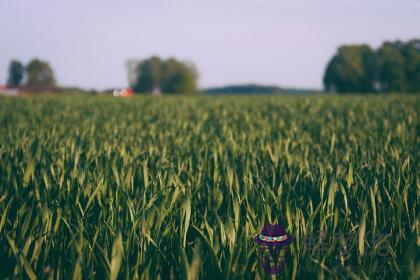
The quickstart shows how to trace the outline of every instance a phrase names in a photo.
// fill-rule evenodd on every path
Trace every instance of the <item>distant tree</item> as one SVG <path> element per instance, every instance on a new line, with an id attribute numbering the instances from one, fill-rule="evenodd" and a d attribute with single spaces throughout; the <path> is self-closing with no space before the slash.
<path id="1" fill-rule="evenodd" d="M 198 75 L 195 67 L 191 64 L 179 61 L 173 58 L 166 60 L 162 60 L 158 57 L 155 56 L 148 59 L 138 62 L 132 60 L 128 63 L 130 86 L 136 91 L 149 93 L 159 91 L 166 93 L 179 93 L 188 94 L 194 92 L 196 89 L 196 83 Z"/>
<path id="2" fill-rule="evenodd" d="M 410 41 L 403 46 L 401 51 L 405 61 L 404 70 L 405 75 L 406 79 L 406 90 L 412 92 L 420 92 L 420 39 Z"/>
<path id="3" fill-rule="evenodd" d="M 36 59 L 32 59 L 29 63 L 26 68 L 27 76 L 27 86 L 34 86 L 51 87 L 56 85 L 56 82 L 53 71 L 48 62 L 46 62 Z"/>
<path id="4" fill-rule="evenodd" d="M 133 88 L 135 91 L 142 92 L 151 92 L 160 88 L 161 72 L 162 63 L 159 57 L 154 56 L 150 58 L 143 61 L 138 64 L 135 70 L 137 73 Z"/>
<path id="5" fill-rule="evenodd" d="M 196 83 L 198 76 L 196 68 L 191 64 L 180 62 L 173 58 L 166 60 L 162 67 L 162 91 L 166 93 L 189 94 L 193 93 L 196 89 L 197 85 Z"/>
<path id="6" fill-rule="evenodd" d="M 14 60 L 12 60 L 9 65 L 8 73 L 7 86 L 10 87 L 18 87 L 20 86 L 24 76 L 24 70 L 25 70 L 23 65 L 20 61 Z"/>
<path id="7" fill-rule="evenodd" d="M 379 90 L 387 92 L 400 92 L 404 91 L 407 87 L 406 83 L 405 66 L 405 59 L 402 54 L 402 50 L 405 45 L 401 42 L 398 41 L 393 43 L 389 42 L 385 42 L 378 50 L 376 56 L 378 64 L 378 74 Z"/>
<path id="8" fill-rule="evenodd" d="M 375 91 L 390 92 L 420 92 L 420 39 L 416 39 L 405 43 L 400 41 L 388 42 L 383 43 L 381 47 L 375 51 L 366 45 L 358 46 L 342 46 L 330 61 L 327 66 L 324 76 L 323 82 L 326 90 L 330 91 L 345 92 L 371 92 Z"/>
<path id="9" fill-rule="evenodd" d="M 323 81 L 326 89 L 330 91 L 347 92 L 369 92 L 374 90 L 375 74 L 376 65 L 374 51 L 368 45 L 364 45 L 360 46 L 344 46 L 339 48 L 337 53 L 331 60 L 327 66 Z"/>

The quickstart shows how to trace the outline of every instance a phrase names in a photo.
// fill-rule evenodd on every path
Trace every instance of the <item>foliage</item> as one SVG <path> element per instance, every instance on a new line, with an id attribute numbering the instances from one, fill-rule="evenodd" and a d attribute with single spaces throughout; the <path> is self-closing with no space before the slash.
<path id="1" fill-rule="evenodd" d="M 28 64 L 26 68 L 27 78 L 27 83 L 26 81 L 27 86 L 34 87 L 53 87 L 56 83 L 53 71 L 48 62 L 43 61 L 36 59 L 32 59 Z"/>
<path id="2" fill-rule="evenodd" d="M 399 41 L 391 42 L 385 42 L 378 50 L 374 51 L 367 45 L 357 46 L 342 46 L 338 50 L 327 66 L 324 76 L 324 86 L 328 91 L 347 92 L 372 92 L 376 91 L 385 92 L 420 92 L 420 40 L 414 40 L 404 43 Z"/>
<path id="3" fill-rule="evenodd" d="M 133 89 L 139 92 L 152 92 L 160 87 L 161 83 L 161 72 L 162 62 L 159 57 L 154 56 L 152 58 L 145 60 L 137 65 L 137 69 L 138 73 L 137 76 L 138 78 L 135 85 L 133 85 Z"/>
<path id="4" fill-rule="evenodd" d="M 23 64 L 19 61 L 15 60 L 12 60 L 9 65 L 8 73 L 7 86 L 12 88 L 15 87 L 19 87 L 23 79 L 24 75 L 24 68 Z"/>
<path id="5" fill-rule="evenodd" d="M 254 84 L 245 84 L 241 85 L 233 85 L 206 89 L 204 92 L 210 94 L 263 94 L 261 93 L 268 94 L 273 94 L 281 92 L 283 92 L 288 89 L 281 88 L 277 86 L 260 85 Z"/>
<path id="6" fill-rule="evenodd" d="M 370 47 L 366 45 L 360 46 L 346 46 L 340 47 L 337 54 L 332 59 L 327 67 L 324 79 L 324 83 L 327 90 L 334 90 L 340 92 L 372 92 L 374 87 L 374 77 L 373 56 L 374 52 Z"/>
<path id="7" fill-rule="evenodd" d="M 420 39 L 418 40 L 413 40 L 409 42 L 402 47 L 402 53 L 405 59 L 405 63 L 404 67 L 406 80 L 406 90 L 413 92 L 420 92 Z"/>
<path id="8" fill-rule="evenodd" d="M 155 56 L 143 61 L 135 63 L 136 62 L 131 61 L 131 66 L 129 70 L 129 76 L 133 77 L 130 85 L 136 92 L 147 92 L 149 93 L 159 91 L 166 93 L 191 94 L 195 92 L 197 85 L 196 85 L 198 76 L 196 68 L 192 64 L 179 61 L 173 58 L 166 60 L 162 60 L 158 57 Z"/>
<path id="9" fill-rule="evenodd" d="M 0 278 L 32 278 L 117 279 L 180 279 L 262 279 L 266 277 L 258 265 L 255 244 L 252 239 L 267 222 L 282 222 L 293 238 L 285 269 L 278 279 L 350 278 L 355 279 L 405 279 L 418 277 L 419 200 L 419 96 L 321 97 L 288 97 L 274 96 L 234 98 L 230 97 L 138 97 L 123 99 L 104 96 L 94 97 L 82 96 L 50 96 L 0 99 Z"/>
<path id="10" fill-rule="evenodd" d="M 383 91 L 389 91 L 400 92 L 405 90 L 405 83 L 406 85 L 404 67 L 405 61 L 403 56 L 401 52 L 401 44 L 397 43 L 389 43 L 387 42 L 382 45 L 377 52 L 377 56 L 378 64 L 380 90 Z"/>

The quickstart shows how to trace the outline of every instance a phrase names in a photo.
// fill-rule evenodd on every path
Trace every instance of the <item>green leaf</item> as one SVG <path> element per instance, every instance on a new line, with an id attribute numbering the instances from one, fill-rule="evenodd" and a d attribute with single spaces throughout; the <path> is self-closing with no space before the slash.
<path id="1" fill-rule="evenodd" d="M 347 178 L 347 186 L 350 187 L 352 185 L 353 181 L 353 168 L 351 163 L 350 162 Z"/>
<path id="2" fill-rule="evenodd" d="M 116 280 L 119 272 L 122 260 L 123 252 L 123 246 L 122 237 L 121 233 L 118 233 L 117 236 L 114 241 L 112 249 L 112 253 L 110 269 L 110 275 L 109 279 L 112 280 Z"/>
<path id="3" fill-rule="evenodd" d="M 184 219 L 183 244 L 184 249 L 186 245 L 186 239 L 189 226 L 190 222 L 191 214 L 191 202 L 189 198 L 187 198 L 183 206 L 184 214 Z"/>
<path id="4" fill-rule="evenodd" d="M 365 238 L 366 226 L 366 222 L 365 213 L 363 213 L 359 223 L 359 234 L 358 245 L 358 249 L 360 256 L 363 256 L 365 252 L 364 247 Z"/>

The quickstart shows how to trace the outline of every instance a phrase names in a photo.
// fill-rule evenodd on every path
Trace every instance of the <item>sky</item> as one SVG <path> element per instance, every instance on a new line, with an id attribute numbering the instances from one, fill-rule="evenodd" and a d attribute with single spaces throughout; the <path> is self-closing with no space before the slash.
<path id="1" fill-rule="evenodd" d="M 234 84 L 254 83 L 303 88 L 321 88 L 323 72 L 329 60 L 339 45 L 367 43 L 376 48 L 385 40 L 420 38 L 420 0 L 201 0 L 36 0 L 0 0 L 0 85 L 6 81 L 8 65 L 11 59 L 20 59 L 24 64 L 34 57 L 50 62 L 60 85 L 100 89 L 127 86 L 126 60 L 131 59 L 143 59 L 155 54 L 164 58 L 173 57 L 192 62 L 197 66 L 200 75 L 199 84 L 201 88 Z"/>

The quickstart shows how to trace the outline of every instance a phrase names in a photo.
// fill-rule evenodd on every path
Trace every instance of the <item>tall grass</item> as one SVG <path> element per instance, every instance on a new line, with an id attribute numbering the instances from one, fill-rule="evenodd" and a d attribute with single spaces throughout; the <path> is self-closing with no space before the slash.
<path id="1" fill-rule="evenodd" d="M 380 278 L 416 278 L 420 276 L 418 249 L 420 244 L 419 201 L 419 115 L 420 97 L 260 97 L 230 98 L 137 97 L 129 99 L 105 97 L 44 97 L 0 98 L 0 278 L 147 279 L 256 279 L 264 279 L 268 277 L 258 264 L 256 246 L 252 239 L 266 223 L 282 223 L 293 238 L 285 270 L 276 277 L 280 279 L 347 278 L 357 279 Z"/>

